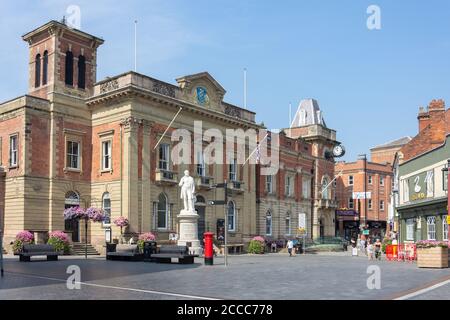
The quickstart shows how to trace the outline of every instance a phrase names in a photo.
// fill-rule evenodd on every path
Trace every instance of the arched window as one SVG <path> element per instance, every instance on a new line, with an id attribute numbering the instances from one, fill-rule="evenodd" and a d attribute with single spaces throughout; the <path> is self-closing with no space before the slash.
<path id="1" fill-rule="evenodd" d="M 231 200 L 228 204 L 228 231 L 236 231 L 236 212 L 235 203 L 232 201 Z"/>
<path id="2" fill-rule="evenodd" d="M 66 53 L 65 62 L 65 84 L 72 86 L 73 86 L 73 54 L 71 51 L 67 51 Z"/>
<path id="3" fill-rule="evenodd" d="M 110 194 L 107 192 L 106 191 L 103 195 L 102 200 L 102 208 L 105 214 L 105 218 L 104 223 L 105 225 L 109 225 L 111 222 L 111 203 Z"/>
<path id="4" fill-rule="evenodd" d="M 272 234 L 272 215 L 270 211 L 269 210 L 266 214 L 266 235 L 271 236 Z"/>
<path id="5" fill-rule="evenodd" d="M 65 198 L 65 208 L 68 208 L 81 205 L 80 204 L 80 198 L 78 193 L 74 191 L 70 191 L 66 193 Z"/>
<path id="6" fill-rule="evenodd" d="M 40 85 L 41 66 L 41 55 L 39 54 L 37 54 L 35 58 L 35 87 L 39 87 Z"/>
<path id="7" fill-rule="evenodd" d="M 285 230 L 286 235 L 290 235 L 291 233 L 291 216 L 290 212 L 288 212 L 286 213 L 285 226 L 286 229 Z"/>
<path id="8" fill-rule="evenodd" d="M 81 55 L 78 58 L 78 88 L 80 88 L 84 89 L 85 87 L 86 68 L 85 56 Z"/>
<path id="9" fill-rule="evenodd" d="M 321 188 L 322 194 L 322 199 L 330 199 L 330 189 L 328 185 L 329 183 L 329 181 L 327 177 L 323 177 L 322 180 L 322 184 Z"/>
<path id="10" fill-rule="evenodd" d="M 166 195 L 163 193 L 161 193 L 158 198 L 157 209 L 157 228 L 160 229 L 167 229 L 168 221 L 168 201 Z"/>
<path id="11" fill-rule="evenodd" d="M 42 84 L 45 85 L 47 84 L 48 78 L 48 51 L 46 50 L 43 55 L 43 69 Z"/>

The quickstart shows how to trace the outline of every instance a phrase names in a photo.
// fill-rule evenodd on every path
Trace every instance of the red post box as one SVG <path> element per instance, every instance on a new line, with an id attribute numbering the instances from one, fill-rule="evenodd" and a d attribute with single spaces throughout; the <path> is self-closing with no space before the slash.
<path id="1" fill-rule="evenodd" d="M 204 235 L 204 251 L 205 265 L 213 265 L 213 258 L 214 254 L 213 247 L 213 238 L 214 234 L 211 232 L 205 232 Z"/>

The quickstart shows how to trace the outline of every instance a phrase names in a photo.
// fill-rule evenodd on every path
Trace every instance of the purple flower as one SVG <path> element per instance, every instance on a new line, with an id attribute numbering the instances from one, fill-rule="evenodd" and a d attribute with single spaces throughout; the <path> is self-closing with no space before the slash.
<path id="1" fill-rule="evenodd" d="M 85 210 L 78 206 L 74 207 L 71 207 L 64 210 L 64 219 L 67 220 L 80 219 L 84 219 L 88 218 L 88 217 Z"/>
<path id="2" fill-rule="evenodd" d="M 98 208 L 91 207 L 86 210 L 86 212 L 87 218 L 95 222 L 101 222 L 105 220 L 105 215 L 103 210 Z"/>

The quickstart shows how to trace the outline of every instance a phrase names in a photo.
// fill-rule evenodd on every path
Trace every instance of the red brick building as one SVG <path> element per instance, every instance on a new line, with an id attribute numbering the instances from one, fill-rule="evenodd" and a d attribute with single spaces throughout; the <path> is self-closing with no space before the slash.
<path id="1" fill-rule="evenodd" d="M 359 160 L 355 162 L 337 162 L 335 168 L 336 174 L 341 173 L 336 181 L 336 195 L 339 207 L 336 211 L 336 230 L 339 235 L 348 239 L 353 236 L 354 238 L 359 232 L 359 226 L 368 225 L 371 235 L 377 236 L 381 236 L 385 234 L 387 227 L 387 221 L 392 185 L 392 168 L 390 164 L 381 164 L 363 160 Z M 364 199 L 364 192 L 368 193 L 367 199 Z"/>

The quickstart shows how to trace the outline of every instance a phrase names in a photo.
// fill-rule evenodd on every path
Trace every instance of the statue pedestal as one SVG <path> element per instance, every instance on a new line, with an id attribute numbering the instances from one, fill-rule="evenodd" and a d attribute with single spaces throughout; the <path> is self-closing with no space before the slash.
<path id="1" fill-rule="evenodd" d="M 200 242 L 198 238 L 198 221 L 199 217 L 196 212 L 192 212 L 185 210 L 181 210 L 180 214 L 177 216 L 179 224 L 179 239 L 177 244 L 181 246 L 188 246 L 190 251 L 195 254 L 200 254 L 201 249 Z"/>

